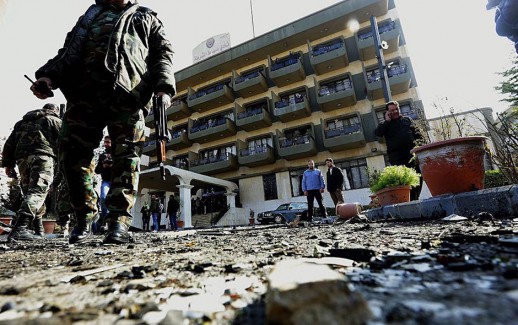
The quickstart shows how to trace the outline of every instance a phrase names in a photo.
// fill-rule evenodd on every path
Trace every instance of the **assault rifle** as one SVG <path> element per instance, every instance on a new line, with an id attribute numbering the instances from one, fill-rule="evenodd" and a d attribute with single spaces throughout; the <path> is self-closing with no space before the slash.
<path id="1" fill-rule="evenodd" d="M 165 170 L 164 163 L 166 160 L 166 150 L 165 148 L 166 142 L 169 142 L 171 138 L 167 127 L 166 112 L 166 108 L 162 96 L 153 96 L 153 110 L 155 130 L 155 139 L 157 154 L 157 162 L 159 163 L 161 176 L 164 181 L 165 179 Z"/>

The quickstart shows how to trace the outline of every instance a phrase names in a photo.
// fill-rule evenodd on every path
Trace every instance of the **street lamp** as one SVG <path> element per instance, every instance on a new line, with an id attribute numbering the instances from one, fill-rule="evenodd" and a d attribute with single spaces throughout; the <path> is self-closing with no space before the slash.
<path id="1" fill-rule="evenodd" d="M 386 70 L 387 68 L 383 54 L 383 50 L 388 48 L 388 44 L 385 42 L 381 42 L 376 18 L 373 14 L 370 18 L 371 28 L 373 36 L 374 41 L 374 45 L 378 62 L 378 68 L 380 75 L 384 97 L 386 102 L 392 101 L 392 98 L 388 79 L 388 75 Z"/>

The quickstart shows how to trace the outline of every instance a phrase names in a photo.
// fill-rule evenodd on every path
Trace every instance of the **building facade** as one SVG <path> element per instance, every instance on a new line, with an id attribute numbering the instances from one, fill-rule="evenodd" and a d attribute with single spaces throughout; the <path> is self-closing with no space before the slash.
<path id="1" fill-rule="evenodd" d="M 313 159 L 320 170 L 326 172 L 324 160 L 330 156 L 343 171 L 346 180 L 343 194 L 347 202 L 370 203 L 366 167 L 381 169 L 386 165 L 386 147 L 383 140 L 374 136 L 374 129 L 383 117 L 385 104 L 370 23 L 371 14 L 376 16 L 381 40 L 387 42 L 389 48 L 384 50 L 388 79 L 393 99 L 400 102 L 403 115 L 409 115 L 415 119 L 424 118 L 422 107 L 400 20 L 393 0 L 346 0 L 300 19 L 179 71 L 175 74 L 177 91 L 171 107 L 167 109 L 168 126 L 173 138 L 167 147 L 168 165 L 234 182 L 240 187 L 236 206 L 259 212 L 276 208 L 279 204 L 294 201 L 305 201 L 301 188 L 301 178 L 309 159 Z M 151 133 L 144 149 L 143 165 L 154 166 L 157 159 L 153 137 L 153 116 L 147 116 L 146 121 Z M 206 186 L 193 186 L 192 195 L 202 198 L 219 190 Z M 332 207 L 332 200 L 326 191 L 324 198 L 325 206 Z"/>

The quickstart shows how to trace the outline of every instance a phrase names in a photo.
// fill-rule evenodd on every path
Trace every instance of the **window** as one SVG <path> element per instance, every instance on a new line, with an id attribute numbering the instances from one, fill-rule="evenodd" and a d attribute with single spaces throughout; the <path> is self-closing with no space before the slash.
<path id="1" fill-rule="evenodd" d="M 276 176 L 273 172 L 272 174 L 269 174 L 263 175 L 263 182 L 264 194 L 265 200 L 273 200 L 278 199 L 277 188 L 276 180 Z"/>
<path id="2" fill-rule="evenodd" d="M 292 197 L 302 196 L 303 195 L 302 186 L 302 180 L 303 174 L 306 169 L 302 169 L 294 170 L 290 171 L 290 180 L 292 192 Z"/>
<path id="3" fill-rule="evenodd" d="M 347 190 L 355 189 L 364 188 L 368 187 L 367 168 L 367 163 L 365 158 L 353 160 L 337 163 L 336 166 L 342 170 L 344 174 L 344 189 Z"/>

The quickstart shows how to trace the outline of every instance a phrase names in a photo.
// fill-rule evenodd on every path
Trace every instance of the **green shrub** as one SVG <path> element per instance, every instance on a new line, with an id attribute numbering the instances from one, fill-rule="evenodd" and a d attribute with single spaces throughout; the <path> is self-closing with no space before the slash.
<path id="1" fill-rule="evenodd" d="M 507 180 L 504 174 L 499 170 L 486 170 L 485 173 L 484 187 L 487 188 L 491 188 L 503 186 L 507 185 L 511 185 L 511 184 L 508 179 Z"/>
<path id="2" fill-rule="evenodd" d="M 403 166 L 389 166 L 384 168 L 381 172 L 377 171 L 369 171 L 369 184 L 371 192 L 374 193 L 386 188 L 399 186 L 404 185 L 408 185 L 412 187 L 418 186 L 420 182 L 420 175 L 414 169 Z"/>

